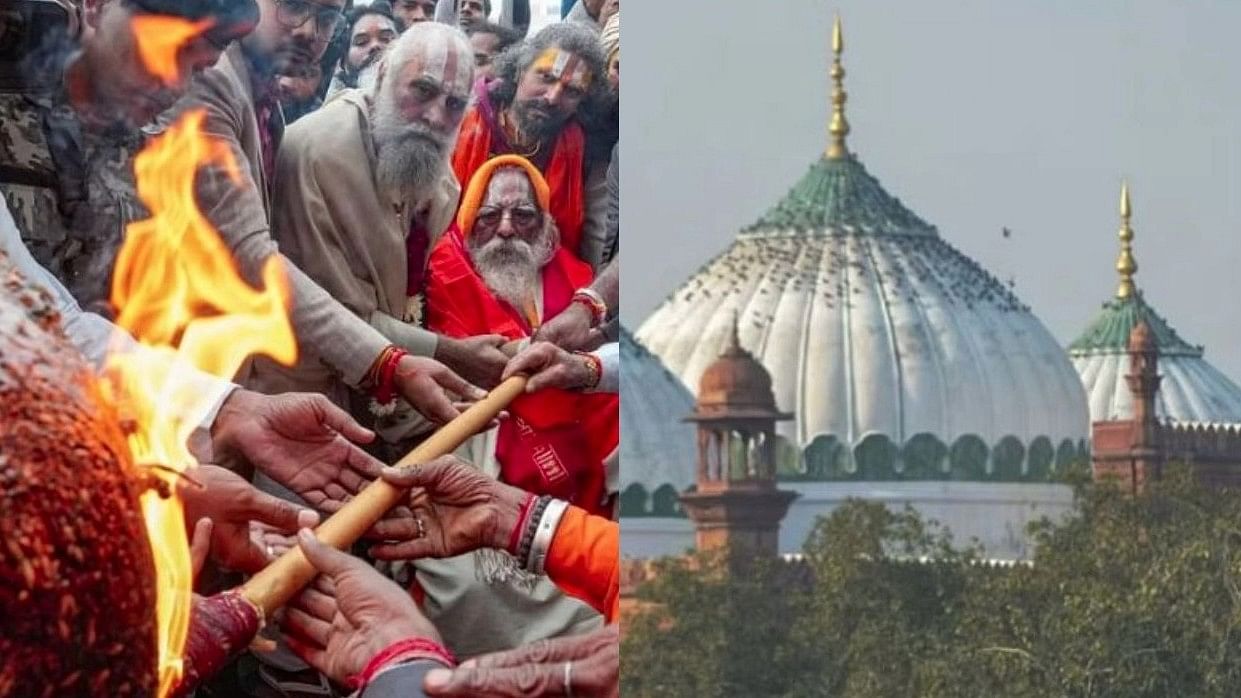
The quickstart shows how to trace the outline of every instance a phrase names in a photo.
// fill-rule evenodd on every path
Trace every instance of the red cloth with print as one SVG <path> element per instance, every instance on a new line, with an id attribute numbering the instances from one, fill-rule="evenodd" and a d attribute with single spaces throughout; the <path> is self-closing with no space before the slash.
<path id="1" fill-rule="evenodd" d="M 604 460 L 619 443 L 619 397 L 614 394 L 587 394 L 547 388 L 534 394 L 523 394 L 508 406 L 511 418 L 501 423 L 496 454 L 503 481 L 528 491 L 562 498 L 592 513 L 610 517 Z M 533 330 L 521 312 L 493 295 L 473 267 L 462 234 L 455 225 L 434 246 L 429 261 L 426 281 L 427 323 L 430 330 L 456 338 L 498 333 L 511 340 L 529 337 Z M 553 317 L 568 307 L 575 290 L 589 285 L 593 276 L 591 268 L 560 246 L 551 260 L 542 270 L 544 320 Z"/>

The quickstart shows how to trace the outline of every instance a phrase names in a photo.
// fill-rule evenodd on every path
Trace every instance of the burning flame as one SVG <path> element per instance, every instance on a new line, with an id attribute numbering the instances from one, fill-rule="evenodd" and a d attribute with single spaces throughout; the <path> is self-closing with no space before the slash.
<path id="1" fill-rule="evenodd" d="M 137 49 L 144 66 L 167 86 L 171 87 L 177 83 L 180 73 L 178 57 L 182 47 L 212 25 L 212 20 L 206 19 L 194 22 L 166 15 L 137 14 L 132 20 L 131 27 L 137 39 Z"/>
<path id="2" fill-rule="evenodd" d="M 137 340 L 137 347 L 118 340 L 105 365 L 105 389 L 127 421 L 128 442 L 135 464 L 161 467 L 150 471 L 168 485 L 169 497 L 150 489 L 140 497 L 157 574 L 157 601 L 159 696 L 166 696 L 182 675 L 182 655 L 188 631 L 192 584 L 192 570 L 182 504 L 175 494 L 176 473 L 198 464 L 187 448 L 187 440 L 219 398 L 221 391 L 204 389 L 207 384 L 199 370 L 230 379 L 248 357 L 261 353 L 288 365 L 296 361 L 296 342 L 287 313 L 289 288 L 278 258 L 273 257 L 263 266 L 261 291 L 243 281 L 229 250 L 195 204 L 194 185 L 198 168 L 213 165 L 221 168 L 240 184 L 238 164 L 227 144 L 203 134 L 204 111 L 187 112 L 161 136 L 153 140 L 135 159 L 136 191 L 152 217 L 129 224 L 114 272 L 110 299 L 119 312 L 117 324 Z M 146 59 L 172 56 L 170 61 L 147 67 L 177 79 L 175 42 L 184 42 L 202 29 L 199 24 L 164 18 L 140 17 L 134 20 L 141 55 Z"/>

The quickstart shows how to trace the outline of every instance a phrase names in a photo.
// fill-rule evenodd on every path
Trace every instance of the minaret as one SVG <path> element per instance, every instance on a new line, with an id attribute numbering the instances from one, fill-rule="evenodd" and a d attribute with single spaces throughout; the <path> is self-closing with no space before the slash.
<path id="1" fill-rule="evenodd" d="M 697 547 L 702 550 L 725 549 L 736 560 L 777 555 L 779 525 L 796 493 L 776 489 L 776 449 L 775 422 L 793 418 L 791 414 L 781 412 L 776 408 L 769 372 L 740 346 L 735 317 L 729 343 L 723 354 L 702 375 L 694 413 L 686 419 L 698 424 L 698 456 L 696 490 L 680 496 L 684 510 L 695 525 Z"/>
<path id="2" fill-rule="evenodd" d="M 1163 454 L 1156 408 L 1156 400 L 1161 379 L 1158 373 L 1158 344 L 1151 325 L 1140 316 L 1129 332 L 1125 348 L 1129 361 L 1129 371 L 1123 375 L 1132 397 L 1132 418 L 1128 420 L 1096 422 L 1092 426 L 1092 456 L 1095 479 L 1116 479 L 1134 493 L 1140 491 L 1148 479 L 1159 479 L 1162 475 Z M 1120 278 L 1116 293 L 1117 301 L 1139 300 L 1140 294 L 1132 278 L 1138 267 L 1132 251 L 1133 232 L 1130 222 L 1132 212 L 1127 182 L 1122 182 L 1120 205 L 1121 223 L 1118 234 L 1122 246 L 1115 266 Z"/>
<path id="3" fill-rule="evenodd" d="M 1158 350 L 1153 333 L 1145 320 L 1140 320 L 1130 333 L 1127 348 L 1130 360 L 1130 369 L 1125 378 L 1133 397 L 1133 412 L 1131 449 L 1132 471 L 1132 486 L 1134 491 L 1139 490 L 1147 479 L 1160 479 L 1162 475 L 1162 463 L 1155 403 L 1161 379 L 1158 373 Z"/>
<path id="4" fill-rule="evenodd" d="M 841 19 L 837 14 L 834 21 L 832 36 L 832 45 L 833 59 L 830 75 L 833 84 L 831 96 L 832 112 L 828 129 L 829 141 L 825 154 L 828 159 L 842 159 L 850 157 L 845 140 L 850 130 L 844 111 L 844 107 L 847 100 L 847 94 L 843 86 L 845 71 L 840 60 L 844 45 Z"/>

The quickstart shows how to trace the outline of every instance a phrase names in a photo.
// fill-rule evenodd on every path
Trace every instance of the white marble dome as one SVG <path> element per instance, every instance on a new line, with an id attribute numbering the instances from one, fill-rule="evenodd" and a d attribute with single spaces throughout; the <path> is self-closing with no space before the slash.
<path id="1" fill-rule="evenodd" d="M 1127 298 L 1115 298 L 1105 303 L 1099 315 L 1081 336 L 1070 345 L 1070 354 L 1086 391 L 1092 421 L 1126 420 L 1133 417 L 1133 398 L 1125 378 L 1131 366 L 1126 346 L 1129 333 L 1139 321 L 1145 320 L 1152 331 L 1158 352 L 1158 371 L 1162 378 L 1156 397 L 1156 415 L 1163 420 L 1177 422 L 1208 423 L 1241 423 L 1241 388 L 1205 359 L 1203 347 L 1189 344 L 1154 310 L 1139 292 Z"/>
<path id="2" fill-rule="evenodd" d="M 1165 421 L 1195 423 L 1241 423 L 1241 388 L 1204 359 L 1204 348 L 1186 342 L 1146 300 L 1133 279 L 1139 267 L 1133 253 L 1134 232 L 1131 226 L 1132 208 L 1128 184 L 1121 187 L 1119 212 L 1121 224 L 1117 234 L 1122 246 L 1115 266 L 1120 278 L 1115 296 L 1104 303 L 1098 316 L 1068 348 L 1087 394 L 1092 421 L 1129 420 L 1133 415 L 1133 396 L 1125 377 L 1130 369 L 1130 358 L 1127 350 L 1130 333 L 1140 322 L 1145 322 L 1155 343 L 1161 380 L 1155 403 L 1156 416 Z"/>
<path id="3" fill-rule="evenodd" d="M 659 359 L 634 340 L 629 331 L 622 327 L 620 337 L 622 398 L 621 403 L 621 515 L 626 518 L 649 516 L 681 516 L 675 495 L 684 491 L 694 482 L 696 457 L 696 428 L 683 420 L 694 410 L 694 397 L 663 365 Z"/>
<path id="4" fill-rule="evenodd" d="M 821 158 L 782 200 L 670 295 L 641 326 L 636 336 L 691 390 L 706 367 L 722 353 L 735 318 L 741 342 L 771 373 L 778 407 L 797 416 L 779 430 L 787 442 L 781 465 L 782 473 L 824 479 L 912 479 L 1044 481 L 1057 464 L 1081 457 L 1089 426 L 1085 393 L 1067 354 L 1040 321 L 1006 287 L 888 193 L 855 157 Z"/>

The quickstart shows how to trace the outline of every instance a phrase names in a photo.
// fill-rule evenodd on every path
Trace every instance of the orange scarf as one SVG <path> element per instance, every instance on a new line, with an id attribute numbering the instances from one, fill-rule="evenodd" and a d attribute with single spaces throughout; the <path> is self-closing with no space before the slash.
<path id="1" fill-rule="evenodd" d="M 511 418 L 501 423 L 496 453 L 503 481 L 531 492 L 563 498 L 596 515 L 610 516 L 604 460 L 619 443 L 619 400 L 615 394 L 584 394 L 556 389 L 548 389 L 518 397 L 509 407 Z M 427 270 L 427 326 L 435 332 L 457 338 L 496 333 L 511 340 L 531 336 L 532 326 L 523 313 L 495 297 L 472 266 L 463 235 L 455 225 L 434 245 Z M 590 267 L 561 247 L 542 271 L 544 320 L 553 317 L 569 306 L 575 289 L 590 285 L 593 275 Z"/>
<path id="2" fill-rule="evenodd" d="M 559 228 L 561 245 L 579 259 L 582 229 L 585 216 L 583 166 L 584 168 L 585 139 L 583 130 L 576 122 L 570 121 L 561 130 L 555 141 L 548 165 L 543 173 L 550 186 L 550 212 Z M 500 128 L 490 120 L 477 103 L 467 114 L 463 122 L 451 163 L 458 180 L 464 187 L 480 167 L 492 157 L 492 130 Z M 479 100 L 489 99 L 484 90 L 479 89 Z"/>

